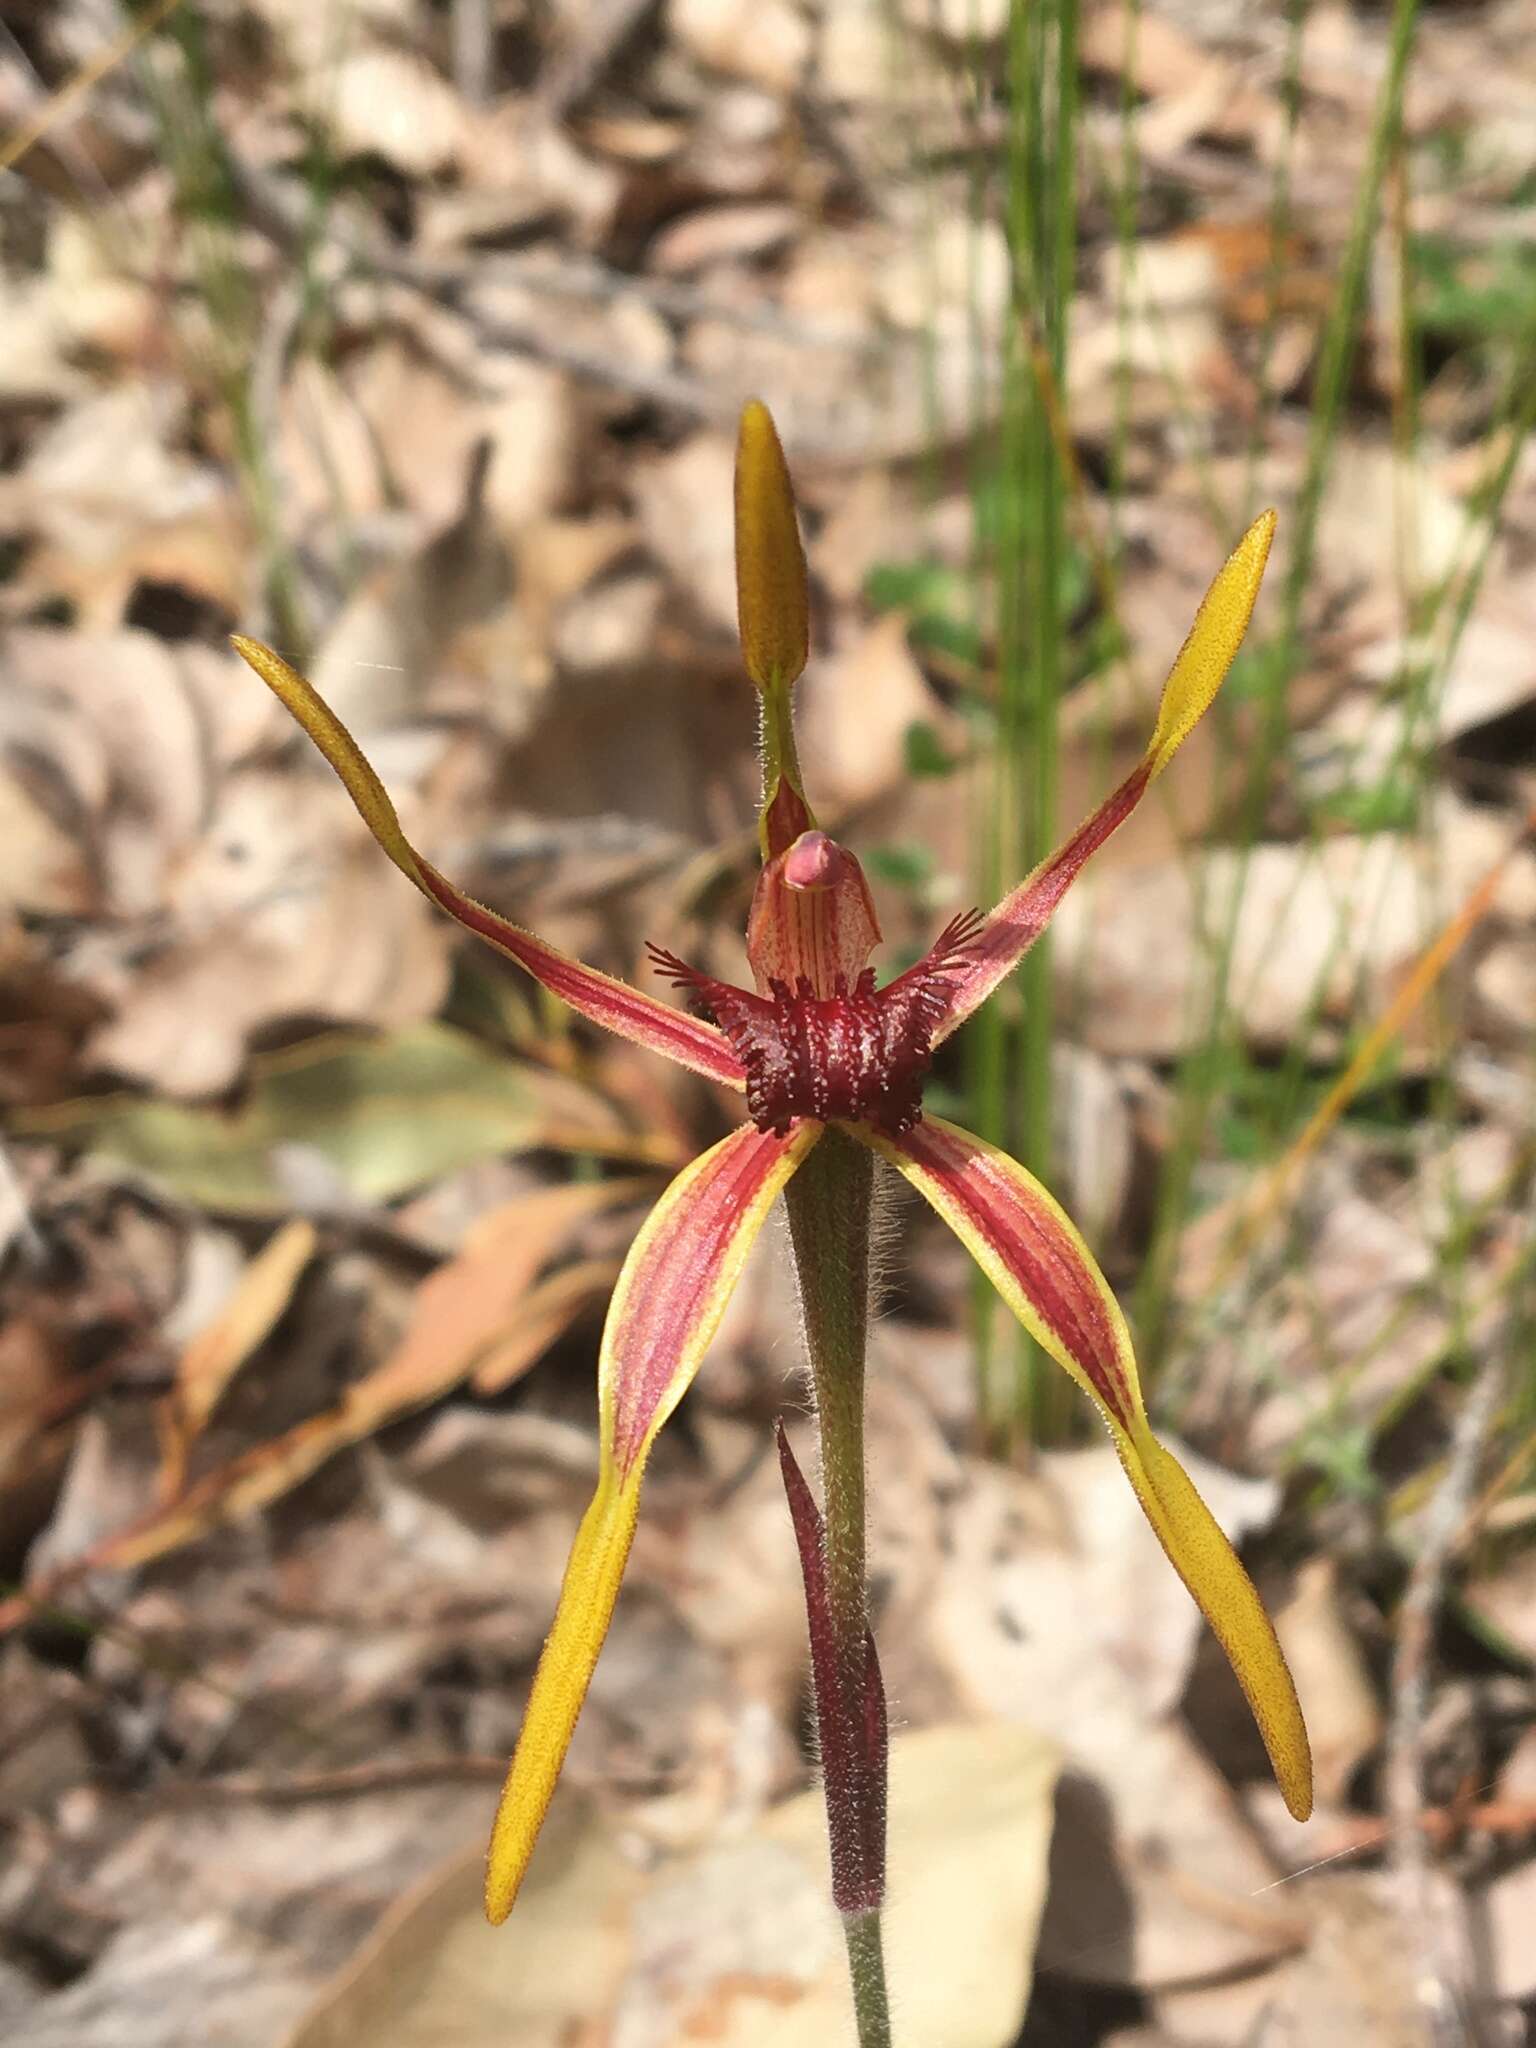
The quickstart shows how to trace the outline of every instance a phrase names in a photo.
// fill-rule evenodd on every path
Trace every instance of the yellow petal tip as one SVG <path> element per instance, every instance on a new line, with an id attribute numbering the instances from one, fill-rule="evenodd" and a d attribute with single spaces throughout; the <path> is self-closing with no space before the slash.
<path id="1" fill-rule="evenodd" d="M 763 402 L 753 399 L 743 407 L 739 426 L 735 484 L 735 533 L 739 631 L 745 664 L 754 683 L 765 692 L 792 684 L 804 668 L 808 651 L 807 572 L 788 469 L 773 419 Z"/>
<path id="2" fill-rule="evenodd" d="M 1177 1458 L 1142 1425 L 1118 1445 L 1127 1474 L 1160 1541 L 1215 1633 L 1248 1700 L 1288 1811 L 1299 1822 L 1310 1816 L 1313 1799 L 1310 1743 L 1295 1687 L 1274 1629 L 1239 1558 Z"/>

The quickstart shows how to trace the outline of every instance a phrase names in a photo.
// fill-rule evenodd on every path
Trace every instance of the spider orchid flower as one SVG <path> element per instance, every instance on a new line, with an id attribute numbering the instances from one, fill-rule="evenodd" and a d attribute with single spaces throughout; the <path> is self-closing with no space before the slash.
<path id="1" fill-rule="evenodd" d="M 1079 1232 L 1045 1188 L 1003 1151 L 922 1108 L 922 1087 L 934 1051 L 1009 974 L 1040 934 L 1086 860 L 1135 809 L 1214 697 L 1246 631 L 1272 539 L 1274 514 L 1256 520 L 1214 579 L 1167 680 L 1151 739 L 1137 767 L 1066 840 L 987 915 L 955 919 L 917 964 L 881 987 L 869 960 L 881 936 L 859 861 L 818 828 L 807 802 L 792 730 L 791 689 L 807 658 L 806 572 L 787 469 L 769 413 L 755 401 L 742 413 L 735 492 L 740 639 L 763 719 L 762 863 L 750 910 L 747 949 L 756 987 L 739 989 L 653 948 L 655 966 L 688 997 L 688 1012 L 584 965 L 465 895 L 407 840 L 392 802 L 352 737 L 304 678 L 267 647 L 240 637 L 233 644 L 319 746 L 385 853 L 420 892 L 587 1018 L 743 1095 L 746 1119 L 675 1178 L 633 1242 L 607 1314 L 599 1361 L 600 1479 L 577 1535 L 494 1825 L 485 1898 L 492 1921 L 506 1917 L 520 1886 L 615 1606 L 650 1448 L 695 1376 L 753 1244 L 786 1188 L 818 1395 L 826 1522 L 781 1435 L 781 1455 L 804 1572 L 833 1849 L 834 1893 L 847 1918 L 878 1911 L 883 1867 L 884 1709 L 863 1600 L 862 1376 L 869 1212 L 848 1159 L 878 1157 L 911 1183 L 961 1239 L 1022 1323 L 1099 1409 L 1149 1523 L 1224 1647 L 1253 1711 L 1289 1809 L 1300 1819 L 1311 1809 L 1310 1751 L 1293 1684 L 1251 1580 L 1178 1461 L 1151 1432 L 1124 1316 Z M 822 1156 L 843 1175 L 803 1173 Z M 843 1377 L 819 1369 L 841 1349 Z"/>

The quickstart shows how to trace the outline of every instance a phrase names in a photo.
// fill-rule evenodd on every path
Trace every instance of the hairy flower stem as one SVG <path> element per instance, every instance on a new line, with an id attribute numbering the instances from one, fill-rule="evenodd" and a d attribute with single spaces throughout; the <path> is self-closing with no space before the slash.
<path id="1" fill-rule="evenodd" d="M 864 1377 L 868 1319 L 873 1160 L 868 1150 L 830 1127 L 786 1192 L 821 1439 L 824 1509 L 819 1556 L 806 1546 L 807 1512 L 795 1511 L 806 1581 L 835 1901 L 843 1917 L 860 2048 L 890 2048 L 891 2036 L 879 1917 L 883 1894 L 886 1754 L 883 1696 L 868 1625 L 865 1558 Z M 792 1509 L 796 1507 L 795 1481 L 787 1473 Z"/>
<path id="2" fill-rule="evenodd" d="M 859 2048 L 891 2048 L 892 2037 L 879 1910 L 843 1917 L 859 2044 Z"/>

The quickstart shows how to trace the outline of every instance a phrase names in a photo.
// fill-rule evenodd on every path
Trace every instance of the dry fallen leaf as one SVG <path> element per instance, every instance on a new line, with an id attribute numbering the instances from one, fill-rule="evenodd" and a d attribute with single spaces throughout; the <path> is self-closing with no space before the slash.
<path id="1" fill-rule="evenodd" d="M 1262 2019 L 1249 2038 L 1256 2048 L 1433 2048 L 1449 2037 L 1436 2025 L 1433 2001 L 1425 1997 L 1424 1932 L 1405 1921 L 1385 1874 L 1348 1874 L 1302 1879 L 1279 1895 L 1304 1935 L 1304 1951 L 1279 1972 Z M 1436 1907 L 1455 1912 L 1448 1880 L 1435 1879 Z"/>
<path id="2" fill-rule="evenodd" d="M 427 691 L 443 665 L 447 647 L 458 630 L 482 622 L 504 605 L 511 589 L 511 568 L 506 549 L 487 513 L 484 488 L 494 449 L 484 438 L 472 447 L 462 473 L 462 497 L 448 521 L 412 550 L 358 586 L 316 650 L 308 668 L 315 687 L 341 719 L 364 739 L 419 714 Z M 448 467 L 441 446 L 433 466 L 437 475 Z M 408 418 L 417 408 L 405 402 L 400 408 Z"/>
<path id="3" fill-rule="evenodd" d="M 1496 1877 L 1480 1895 L 1486 1923 L 1494 1985 L 1498 1997 L 1510 2001 L 1528 2001 L 1536 1996 L 1536 1944 L 1532 1940 L 1532 1931 L 1536 1926 L 1536 1860 L 1529 1859 Z"/>
<path id="4" fill-rule="evenodd" d="M 74 1406 L 66 1359 L 53 1335 L 33 1318 L 16 1314 L 0 1324 L 0 1545 L 11 1555 L 20 1555 L 45 1519 L 64 1470 L 70 1445 L 70 1429 L 60 1425 Z"/>
<path id="5" fill-rule="evenodd" d="M 1274 1614 L 1275 1626 L 1296 1684 L 1311 1741 L 1317 1797 L 1323 1803 L 1343 1804 L 1356 1766 L 1377 1746 L 1384 1729 L 1383 1715 L 1360 1646 L 1340 1606 L 1338 1567 L 1332 1559 L 1315 1557 L 1300 1568 L 1292 1597 Z"/>
<path id="6" fill-rule="evenodd" d="M 813 1788 L 774 1810 L 743 1838 L 664 1868 L 643 1884 L 591 1812 L 562 1794 L 513 1918 L 498 1931 L 486 1926 L 480 1896 L 483 1861 L 478 1854 L 447 1867 L 397 1910 L 342 1981 L 287 2040 L 284 2048 L 420 2048 L 450 2042 L 457 2048 L 569 2048 L 574 2042 L 612 2040 L 630 2048 L 822 2048 L 845 2037 L 850 2023 L 845 1950 L 827 1890 L 824 1804 Z M 1031 1952 L 1044 1889 L 1055 1751 L 1024 1727 L 992 1724 L 935 1728 L 898 1736 L 892 1747 L 891 1880 L 885 1940 L 894 2006 L 907 2037 L 924 2048 L 1010 2048 L 1028 2000 Z"/>
<path id="7" fill-rule="evenodd" d="M 610 1295 L 622 1268 L 617 1258 L 593 1258 L 564 1266 L 529 1290 L 520 1307 L 516 1327 L 495 1339 L 474 1370 L 470 1380 L 477 1394 L 488 1395 L 502 1391 L 548 1350 L 578 1318 Z"/>
<path id="8" fill-rule="evenodd" d="M 1221 931 L 1234 888 L 1241 885 L 1230 974 L 1230 1007 L 1251 1040 L 1263 1046 L 1287 1046 L 1304 1024 L 1322 1032 L 1364 1005 L 1368 1015 L 1383 1009 L 1396 980 L 1482 876 L 1482 850 L 1455 836 L 1437 836 L 1433 851 L 1394 832 L 1333 837 L 1316 844 L 1271 841 L 1258 844 L 1246 859 L 1224 848 L 1126 870 L 1109 864 L 1067 898 L 1053 926 L 1053 962 L 1062 999 L 1092 1046 L 1109 1055 L 1172 1058 L 1188 1046 L 1211 999 L 1213 945 L 1207 935 Z"/>
<path id="9" fill-rule="evenodd" d="M 304 1219 L 294 1219 L 277 1232 L 250 1263 L 218 1316 L 185 1348 L 177 1364 L 175 1380 L 161 1407 L 162 1455 L 159 1492 L 168 1502 L 181 1488 L 191 1447 L 235 1374 L 269 1334 L 287 1306 L 318 1242 L 314 1227 Z"/>
<path id="10" fill-rule="evenodd" d="M 858 806 L 888 793 L 903 780 L 906 770 L 905 735 L 917 723 L 938 728 L 941 748 L 954 740 L 950 718 L 935 698 L 909 648 L 907 620 L 893 612 L 859 633 L 849 645 L 812 664 L 801 686 L 800 743 L 807 759 L 817 762 L 817 787 L 824 801 Z"/>
<path id="11" fill-rule="evenodd" d="M 390 1422 L 430 1404 L 463 1383 L 481 1363 L 496 1356 L 536 1275 L 581 1220 L 634 1194 L 634 1184 L 620 1180 L 538 1189 L 484 1218 L 471 1232 L 464 1251 L 432 1274 L 419 1286 L 406 1330 L 391 1354 L 345 1390 L 338 1404 L 202 1474 L 178 1495 L 96 1541 L 84 1555 L 49 1563 L 40 1584 L 0 1606 L 0 1628 L 21 1618 L 33 1598 L 49 1596 L 93 1570 L 129 1570 L 197 1540 L 215 1526 L 254 1514 L 286 1495 L 340 1451 L 369 1437 Z M 498 1359 L 499 1385 L 513 1377 L 512 1360 Z M 537 1356 L 524 1345 L 515 1366 L 524 1370 Z M 544 1325 L 558 1335 L 559 1322 L 550 1320 L 545 1302 Z"/>
<path id="12" fill-rule="evenodd" d="M 503 1929 L 489 1926 L 482 1907 L 484 1856 L 479 1846 L 417 1886 L 385 1919 L 361 1953 L 282 2045 L 290 2048 L 446 2048 L 571 2048 L 587 2034 L 586 2021 L 610 2002 L 621 1980 L 628 1954 L 627 1910 L 640 1881 L 588 1808 L 567 1794 L 557 1799 L 513 1921 Z"/>
<path id="13" fill-rule="evenodd" d="M 185 577 L 188 587 L 230 607 L 243 587 L 248 540 L 229 479 L 210 464 L 193 461 L 183 451 L 182 401 L 165 386 L 136 379 L 92 396 L 67 410 L 34 442 L 23 468 L 0 480 L 0 528 L 33 536 L 39 545 L 24 574 L 36 601 L 69 597 L 89 626 L 119 625 L 127 598 L 139 576 Z"/>
<path id="14" fill-rule="evenodd" d="M 1514 1547 L 1508 1557 L 1494 1570 L 1481 1573 L 1463 1589 L 1463 1599 L 1486 1630 L 1521 1659 L 1536 1666 L 1536 1542 Z"/>
<path id="15" fill-rule="evenodd" d="M 633 485 L 638 517 L 646 542 L 703 620 L 722 635 L 736 628 L 735 556 L 732 524 L 721 510 L 732 503 L 735 445 L 728 437 L 708 433 L 697 435 L 636 471 Z"/>
<path id="16" fill-rule="evenodd" d="M 785 0 L 670 0 L 667 26 L 691 56 L 709 69 L 742 78 L 773 92 L 791 92 L 799 82 L 811 54 L 813 30 L 802 12 Z"/>
<path id="17" fill-rule="evenodd" d="M 381 155 L 409 176 L 422 177 L 444 170 L 455 160 L 463 145 L 468 119 L 463 102 L 427 60 L 407 50 L 374 46 L 354 49 L 334 59 L 316 74 L 313 114 L 330 126 L 342 151 Z"/>
<path id="18" fill-rule="evenodd" d="M 375 1039 L 329 1035 L 251 1062 L 251 1080 L 239 1107 L 229 1112 L 132 1097 L 90 1097 L 31 1113 L 26 1125 L 33 1133 L 68 1138 L 179 1199 L 238 1214 L 280 1214 L 304 1202 L 323 1209 L 386 1202 L 466 1162 L 506 1152 L 550 1147 L 645 1163 L 669 1163 L 678 1155 L 674 1143 L 631 1130 L 600 1095 L 577 1080 L 510 1055 L 445 1025 L 433 1024 Z"/>
<path id="19" fill-rule="evenodd" d="M 965 1493 L 950 1515 L 941 1581 L 922 1606 L 927 1651 L 964 1711 L 1025 1716 L 1063 1746 L 1059 1828 L 1040 1957 L 1056 1972 L 1090 1981 L 1147 1987 L 1255 1965 L 1286 1948 L 1288 1928 L 1256 1909 L 1252 1897 L 1276 1875 L 1238 1813 L 1233 1794 L 1169 1712 L 1178 1699 L 1201 1623 L 1138 1511 L 1111 1449 L 1053 1456 L 1042 1479 L 971 1464 Z M 1263 1518 L 1274 1491 L 1262 1482 L 1241 1481 L 1191 1456 L 1188 1461 L 1217 1518 L 1234 1530 Z"/>

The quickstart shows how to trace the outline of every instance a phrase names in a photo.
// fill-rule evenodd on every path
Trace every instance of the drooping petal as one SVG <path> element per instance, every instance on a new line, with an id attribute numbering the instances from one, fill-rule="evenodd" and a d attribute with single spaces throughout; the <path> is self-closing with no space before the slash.
<path id="1" fill-rule="evenodd" d="M 551 992 L 591 1020 L 708 1078 L 743 1087 L 743 1071 L 720 1031 L 566 955 L 462 893 L 409 844 L 393 804 L 352 735 L 303 677 L 269 647 L 241 636 L 233 636 L 233 646 L 294 716 L 338 775 L 371 833 L 391 860 L 420 891 L 470 931 L 513 958 Z"/>
<path id="2" fill-rule="evenodd" d="M 747 933 L 747 951 L 759 992 L 766 993 L 775 981 L 794 991 L 804 979 L 816 997 L 827 998 L 856 984 L 881 936 L 867 880 L 856 857 L 818 830 L 803 832 L 762 868 L 754 892 Z"/>
<path id="3" fill-rule="evenodd" d="M 744 1125 L 679 1174 L 651 1214 L 629 1252 L 609 1309 L 601 1352 L 599 1384 L 601 1466 L 598 1488 L 578 1533 L 501 1798 L 490 1846 L 485 1893 L 488 1918 L 498 1924 L 510 1911 L 537 1837 L 609 1624 L 633 1536 L 642 1474 L 654 1438 L 691 1383 L 773 1202 L 821 1134 L 821 1125 L 804 1121 L 783 1138 Z"/>
<path id="4" fill-rule="evenodd" d="M 1026 1329 L 1093 1399 L 1107 1423 L 1125 1469 L 1153 1529 L 1225 1650 L 1253 1711 L 1289 1811 L 1305 1819 L 1312 1803 L 1310 1749 L 1294 1687 L 1269 1619 L 1243 1566 L 1176 1458 L 1155 1439 L 1148 1424 L 1126 1322 L 1090 1251 L 1064 1211 L 1037 1181 L 1002 1151 L 931 1114 L 895 1141 L 866 1130 L 865 1139 L 912 1182 L 958 1235 Z"/>
<path id="5" fill-rule="evenodd" d="M 1271 510 L 1254 522 L 1214 579 L 1165 684 L 1154 731 L 1141 762 L 1110 796 L 1038 867 L 994 908 L 963 947 L 963 969 L 952 975 L 949 1007 L 935 1034 L 935 1044 L 949 1035 L 1007 976 L 1044 931 L 1066 891 L 1089 858 L 1129 816 L 1209 706 L 1233 662 L 1249 624 L 1275 530 L 1275 515 Z"/>

